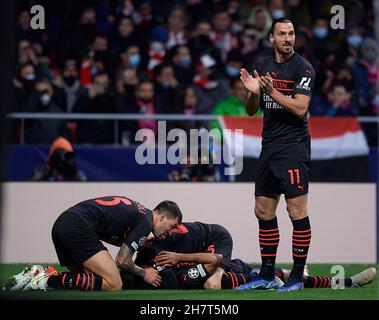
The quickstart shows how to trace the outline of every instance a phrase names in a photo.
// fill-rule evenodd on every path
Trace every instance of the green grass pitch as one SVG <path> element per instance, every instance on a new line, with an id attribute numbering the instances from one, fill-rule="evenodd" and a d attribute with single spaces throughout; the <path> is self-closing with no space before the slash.
<path id="1" fill-rule="evenodd" d="M 43 291 L 1 293 L 6 294 L 5 298 L 36 299 L 56 299 L 60 300 L 71 299 L 99 299 L 104 300 L 109 299 L 116 300 L 120 299 L 131 300 L 204 300 L 379 300 L 379 284 L 377 278 L 372 283 L 361 288 L 348 288 L 341 290 L 335 290 L 330 288 L 324 289 L 305 289 L 299 292 L 283 293 L 278 293 L 274 291 L 247 291 L 225 290 L 125 290 L 116 293 L 102 292 L 59 291 L 49 290 L 45 292 Z M 2 286 L 6 279 L 19 272 L 24 268 L 25 264 L 2 264 L 0 267 L 0 284 Z M 309 265 L 310 275 L 320 275 L 329 276 L 332 265 L 328 264 L 313 264 Z M 350 276 L 374 265 L 352 264 L 344 265 L 346 276 Z M 57 267 L 58 271 L 64 271 L 64 269 Z M 290 267 L 287 265 L 281 265 L 281 267 Z"/>

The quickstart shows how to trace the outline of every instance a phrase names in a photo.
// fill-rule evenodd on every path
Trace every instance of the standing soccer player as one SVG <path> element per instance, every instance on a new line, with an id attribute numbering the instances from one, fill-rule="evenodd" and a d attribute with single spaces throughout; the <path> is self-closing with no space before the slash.
<path id="1" fill-rule="evenodd" d="M 247 113 L 251 116 L 255 114 L 260 105 L 264 113 L 264 123 L 262 137 L 262 149 L 258 163 L 255 187 L 255 211 L 259 224 L 259 239 L 262 262 L 259 276 L 249 283 L 248 289 L 276 289 L 277 285 L 275 281 L 274 273 L 276 254 L 279 241 L 279 232 L 276 215 L 276 210 L 281 194 L 284 194 L 287 205 L 287 210 L 293 225 L 292 252 L 294 264 L 288 282 L 277 291 L 291 291 L 303 289 L 303 273 L 311 239 L 311 227 L 307 212 L 308 177 L 310 156 L 310 138 L 307 119 L 307 112 L 314 84 L 315 74 L 313 66 L 294 51 L 295 36 L 294 27 L 290 20 L 282 18 L 274 21 L 269 34 L 269 38 L 274 48 L 274 55 L 265 58 L 254 65 L 252 75 L 242 68 L 240 74 L 245 87 L 248 92 L 246 103 Z"/>

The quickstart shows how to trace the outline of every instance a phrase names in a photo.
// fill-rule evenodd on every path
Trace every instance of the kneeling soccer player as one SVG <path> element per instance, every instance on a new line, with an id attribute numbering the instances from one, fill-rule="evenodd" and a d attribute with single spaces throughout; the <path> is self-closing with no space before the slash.
<path id="1" fill-rule="evenodd" d="M 157 270 L 151 267 L 142 268 L 135 264 L 132 258 L 134 253 L 142 246 L 152 231 L 154 237 L 159 237 L 181 224 L 182 214 L 177 204 L 171 201 L 164 201 L 158 204 L 155 209 L 149 210 L 138 202 L 122 196 L 111 196 L 83 201 L 62 213 L 55 222 L 52 229 L 52 237 L 56 252 L 61 266 L 65 266 L 71 271 L 59 273 L 51 266 L 45 269 L 40 266 L 27 267 L 19 274 L 10 278 L 3 288 L 9 290 L 24 290 L 53 288 L 54 289 L 74 289 L 90 291 L 118 291 L 122 289 L 122 282 L 119 269 L 142 278 L 147 283 L 155 287 L 160 286 L 161 278 Z M 101 241 L 120 247 L 117 257 L 113 259 Z"/>

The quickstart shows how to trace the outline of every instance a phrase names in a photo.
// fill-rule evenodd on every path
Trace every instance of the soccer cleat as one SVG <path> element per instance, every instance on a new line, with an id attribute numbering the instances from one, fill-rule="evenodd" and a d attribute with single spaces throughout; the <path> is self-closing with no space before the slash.
<path id="1" fill-rule="evenodd" d="M 58 275 L 58 273 L 54 267 L 55 266 L 48 266 L 45 270 L 34 276 L 30 281 L 23 289 L 24 290 L 42 290 L 46 291 L 47 287 L 47 282 L 49 278 L 50 277 L 54 275 Z"/>
<path id="2" fill-rule="evenodd" d="M 372 282 L 375 277 L 376 273 L 376 268 L 372 267 L 367 269 L 366 269 L 359 273 L 351 277 L 352 283 L 352 287 L 354 288 L 358 288 L 363 286 Z"/>
<path id="3" fill-rule="evenodd" d="M 307 263 L 304 268 L 303 276 L 306 277 L 310 276 L 309 275 L 309 269 Z"/>
<path id="4" fill-rule="evenodd" d="M 32 278 L 42 272 L 43 272 L 44 269 L 42 265 L 32 265 L 30 264 L 24 268 L 20 273 L 13 276 L 6 281 L 3 287 L 3 290 L 7 290 L 14 291 L 21 290 L 30 282 Z"/>
<path id="5" fill-rule="evenodd" d="M 257 277 L 257 278 L 243 285 L 233 288 L 236 290 L 273 290 L 278 288 L 279 286 L 278 282 L 277 282 L 276 278 L 275 278 L 271 280 L 265 280 L 261 277 Z"/>
<path id="6" fill-rule="evenodd" d="M 291 279 L 290 279 L 281 287 L 276 291 L 279 292 L 286 292 L 303 290 L 304 286 L 303 282 L 298 280 L 298 279 L 293 278 Z"/>

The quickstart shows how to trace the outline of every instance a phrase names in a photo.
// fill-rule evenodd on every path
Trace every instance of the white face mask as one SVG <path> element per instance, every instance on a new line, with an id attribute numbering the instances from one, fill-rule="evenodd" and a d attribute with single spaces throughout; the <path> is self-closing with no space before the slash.
<path id="1" fill-rule="evenodd" d="M 39 98 L 41 99 L 41 103 L 45 106 L 50 102 L 51 98 L 49 94 L 45 93 Z"/>
<path id="2" fill-rule="evenodd" d="M 272 11 L 272 15 L 273 19 L 277 19 L 284 18 L 285 16 L 285 11 L 282 9 L 276 9 Z"/>
<path id="3" fill-rule="evenodd" d="M 29 74 L 25 76 L 25 79 L 31 81 L 35 79 L 35 74 Z"/>

